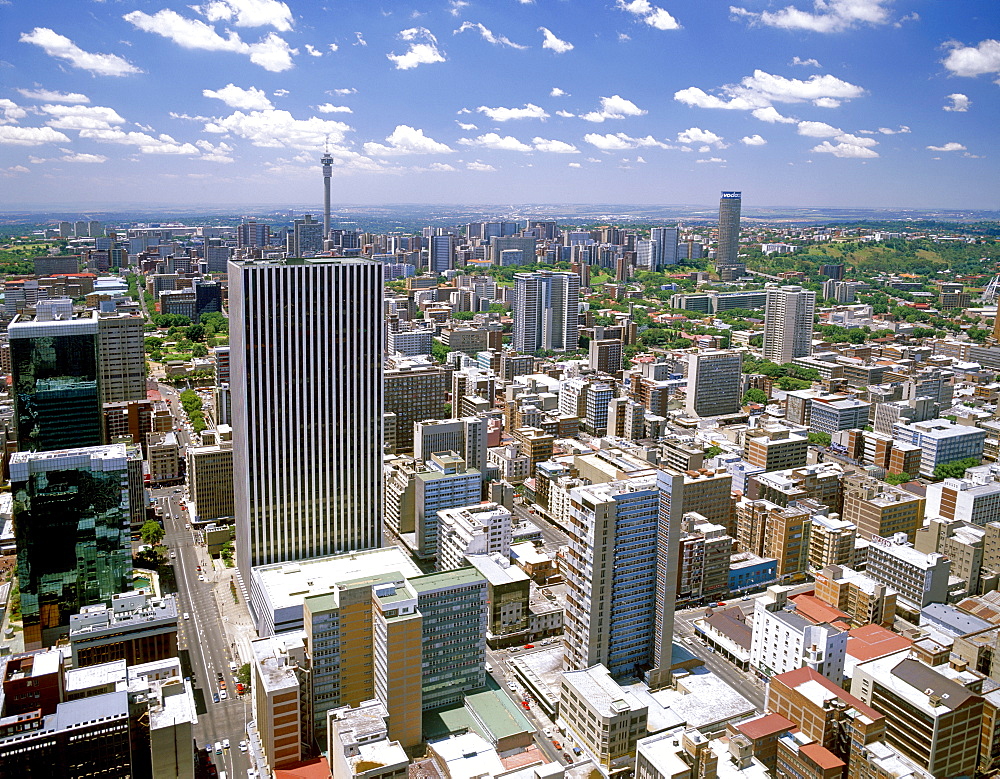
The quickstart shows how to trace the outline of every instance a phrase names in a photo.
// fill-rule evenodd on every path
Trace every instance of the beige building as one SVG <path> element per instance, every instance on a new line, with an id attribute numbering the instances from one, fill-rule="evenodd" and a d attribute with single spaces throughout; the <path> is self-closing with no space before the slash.
<path id="1" fill-rule="evenodd" d="M 396 414 L 396 452 L 413 450 L 414 422 L 429 419 L 440 419 L 446 417 L 444 407 L 448 383 L 448 373 L 442 368 L 427 364 L 407 364 L 384 372 L 384 410 Z"/>
<path id="2" fill-rule="evenodd" d="M 852 628 L 874 623 L 890 629 L 893 625 L 895 620 L 897 594 L 895 590 L 847 566 L 831 565 L 815 573 L 815 597 L 851 616 Z"/>
<path id="3" fill-rule="evenodd" d="M 116 403 L 146 399 L 146 368 L 145 364 L 144 329 L 145 320 L 141 315 L 115 312 L 98 314 L 98 360 L 99 382 L 102 403 Z"/>
<path id="4" fill-rule="evenodd" d="M 917 530 L 923 523 L 926 499 L 876 479 L 865 477 L 847 477 L 844 481 L 843 519 L 857 525 L 859 538 L 869 539 L 874 536 L 888 538 L 898 533 L 904 533 L 910 542 L 914 541 Z"/>
<path id="5" fill-rule="evenodd" d="M 830 565 L 843 565 L 850 566 L 854 564 L 855 548 L 857 529 L 852 523 L 840 519 L 835 515 L 824 516 L 815 514 L 812 518 L 809 539 L 809 555 L 808 568 L 812 573 Z"/>
<path id="6" fill-rule="evenodd" d="M 808 440 L 805 432 L 798 432 L 782 426 L 773 425 L 761 428 L 752 435 L 748 432 L 744 445 L 744 459 L 752 465 L 763 468 L 768 472 L 801 467 L 807 464 Z"/>
<path id="7" fill-rule="evenodd" d="M 154 484 L 175 481 L 181 478 L 180 461 L 180 447 L 175 433 L 171 432 L 147 434 L 147 457 L 150 482 Z"/>
<path id="8" fill-rule="evenodd" d="M 736 503 L 736 536 L 740 550 L 762 557 L 769 557 L 777 560 L 776 577 L 791 577 L 805 572 L 809 559 L 809 542 L 811 527 L 811 513 L 805 509 L 781 506 L 768 500 L 750 500 L 743 498 Z"/>
<path id="9" fill-rule="evenodd" d="M 983 567 L 985 531 L 983 527 L 959 520 L 949 520 L 938 517 L 929 520 L 926 526 L 917 531 L 914 547 L 918 552 L 943 554 L 951 560 L 951 575 L 966 582 L 965 593 L 972 595 L 980 594 L 985 591 L 983 584 L 984 569 Z M 995 572 L 986 571 L 986 582 L 991 590 L 996 588 L 997 576 Z"/>
<path id="10" fill-rule="evenodd" d="M 382 703 L 376 700 L 368 700 L 355 707 L 345 707 L 330 711 L 328 721 L 328 742 L 330 746 L 328 758 L 333 779 L 406 779 L 410 762 L 401 744 L 389 738 L 388 731 L 389 714 Z"/>
<path id="11" fill-rule="evenodd" d="M 647 708 L 632 694 L 613 681 L 608 670 L 602 664 L 585 669 L 563 672 L 560 693 L 560 718 L 572 734 L 596 759 L 599 765 L 610 768 L 630 763 L 636 751 L 636 742 L 647 735 Z"/>
<path id="12" fill-rule="evenodd" d="M 303 758 L 303 742 L 309 737 L 303 731 L 303 716 L 302 707 L 305 700 L 301 690 L 307 689 L 306 655 L 302 632 L 254 640 L 252 643 L 251 681 L 253 716 L 257 725 L 261 748 L 270 767 L 275 770 L 298 762 Z"/>
<path id="13" fill-rule="evenodd" d="M 223 441 L 213 446 L 189 447 L 187 455 L 187 475 L 190 497 L 195 506 L 194 521 L 201 522 L 234 517 L 233 454 L 232 441 Z"/>

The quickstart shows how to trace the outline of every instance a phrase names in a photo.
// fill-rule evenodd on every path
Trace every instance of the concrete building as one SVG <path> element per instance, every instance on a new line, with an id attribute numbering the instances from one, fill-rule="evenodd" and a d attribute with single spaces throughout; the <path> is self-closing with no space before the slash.
<path id="1" fill-rule="evenodd" d="M 798 468 L 757 474 L 748 479 L 747 497 L 752 500 L 765 499 L 782 506 L 786 506 L 810 499 L 836 513 L 841 511 L 843 502 L 842 491 L 843 467 L 836 463 L 818 463 Z M 845 516 L 848 521 L 855 522 L 852 518 Z"/>
<path id="2" fill-rule="evenodd" d="M 588 349 L 589 358 L 588 363 L 591 369 L 601 373 L 612 374 L 619 373 L 622 369 L 623 342 L 618 339 L 592 339 L 589 344 Z"/>
<path id="3" fill-rule="evenodd" d="M 842 430 L 857 429 L 863 428 L 868 425 L 871 405 L 855 399 L 845 399 L 831 402 L 814 402 L 812 406 L 809 425 L 812 432 L 824 433 L 832 435 Z"/>
<path id="4" fill-rule="evenodd" d="M 918 529 L 924 521 L 926 500 L 921 497 L 873 478 L 859 477 L 848 477 L 844 483 L 843 519 L 856 525 L 861 539 L 890 538 L 902 532 L 912 542 Z"/>
<path id="5" fill-rule="evenodd" d="M 150 482 L 156 485 L 175 482 L 182 477 L 180 451 L 180 445 L 176 435 L 173 431 L 164 433 L 148 433 L 146 448 Z"/>
<path id="6" fill-rule="evenodd" d="M 716 254 L 716 266 L 721 268 L 738 264 L 739 239 L 741 208 L 741 192 L 721 192 L 719 208 L 718 231 L 718 240 Z"/>
<path id="7" fill-rule="evenodd" d="M 378 700 L 368 700 L 354 707 L 343 707 L 329 712 L 327 742 L 330 746 L 328 756 L 333 779 L 406 779 L 410 763 L 406 753 L 400 742 L 389 738 L 389 714 L 385 706 Z"/>
<path id="8" fill-rule="evenodd" d="M 600 765 L 607 768 L 620 766 L 622 761 L 630 762 L 635 752 L 638 739 L 645 736 L 648 710 L 632 693 L 619 686 L 613 679 L 608 669 L 600 664 L 583 669 L 564 672 L 561 677 L 560 700 L 560 718 L 577 741 L 584 746 Z"/>
<path id="9" fill-rule="evenodd" d="M 574 273 L 539 272 L 515 274 L 515 285 L 513 307 L 514 326 L 513 349 L 523 354 L 533 354 L 540 351 L 576 351 L 579 339 L 579 277 Z"/>
<path id="10" fill-rule="evenodd" d="M 973 524 L 982 525 L 1000 518 L 1000 482 L 989 479 L 988 475 L 977 473 L 971 478 L 949 479 L 927 486 L 926 493 L 927 499 L 926 516 L 965 521 Z"/>
<path id="11" fill-rule="evenodd" d="M 706 350 L 688 355 L 688 366 L 685 410 L 693 416 L 702 417 L 720 416 L 738 412 L 741 406 L 742 390 L 742 351 Z"/>
<path id="12" fill-rule="evenodd" d="M 398 354 L 406 356 L 416 356 L 430 354 L 432 349 L 434 330 L 413 329 L 415 330 L 387 331 L 387 353 L 392 354 Z"/>
<path id="13" fill-rule="evenodd" d="M 270 767 L 275 770 L 298 763 L 305 755 L 310 734 L 304 724 L 304 699 L 303 690 L 308 688 L 306 655 L 301 632 L 258 639 L 251 642 L 251 699 L 253 714 L 262 751 Z"/>
<path id="14" fill-rule="evenodd" d="M 482 494 L 482 474 L 479 470 L 466 467 L 465 461 L 454 452 L 437 452 L 427 462 L 427 470 L 415 473 L 414 490 L 414 552 L 422 559 L 433 559 L 438 553 L 438 511 L 463 506 L 470 506 L 479 502 Z"/>
<path id="15" fill-rule="evenodd" d="M 893 435 L 897 440 L 920 447 L 922 451 L 921 458 L 920 475 L 928 478 L 933 477 L 934 468 L 938 465 L 968 458 L 981 458 L 987 431 L 980 428 L 957 424 L 945 419 L 935 419 L 924 422 L 908 423 L 897 422 L 893 428 Z"/>
<path id="16" fill-rule="evenodd" d="M 499 555 L 508 558 L 512 539 L 512 516 L 510 511 L 495 503 L 483 503 L 472 506 L 446 509 L 438 511 L 438 551 L 437 570 L 442 571 L 452 570 L 465 566 L 467 555 Z"/>
<path id="17" fill-rule="evenodd" d="M 815 597 L 849 615 L 852 627 L 858 627 L 870 624 L 891 628 L 895 621 L 897 592 L 892 588 L 880 583 L 871 577 L 846 566 L 838 565 L 831 565 L 815 573 Z"/>
<path id="18" fill-rule="evenodd" d="M 807 464 L 808 446 L 808 439 L 805 432 L 798 432 L 782 426 L 766 426 L 752 432 L 748 431 L 744 447 L 744 459 L 752 466 L 768 472 L 802 467 Z"/>
<path id="19" fill-rule="evenodd" d="M 680 577 L 677 589 L 677 600 L 695 601 L 706 598 L 711 601 L 725 596 L 729 589 L 730 562 L 733 548 L 733 540 L 724 526 L 711 524 L 699 514 L 692 512 L 684 516 L 684 528 L 680 544 Z"/>
<path id="20" fill-rule="evenodd" d="M 232 366 L 234 492 L 239 566 L 245 583 L 253 566 L 316 557 L 338 552 L 375 547 L 381 545 L 383 381 L 382 376 L 382 264 L 376 261 L 317 259 L 231 262 L 228 269 Z M 281 307 L 272 304 L 280 289 Z"/>
<path id="21" fill-rule="evenodd" d="M 444 418 L 448 376 L 445 370 L 434 365 L 414 362 L 401 364 L 384 372 L 385 412 L 396 414 L 396 452 L 412 452 L 414 429 L 414 423 L 419 421 Z"/>
<path id="22" fill-rule="evenodd" d="M 102 311 L 98 318 L 98 380 L 102 404 L 146 400 L 146 375 L 144 337 L 144 321 L 142 315 Z"/>
<path id="23" fill-rule="evenodd" d="M 83 607 L 79 613 L 70 616 L 69 637 L 73 667 L 80 668 L 123 659 L 130 666 L 177 657 L 177 631 L 178 615 L 176 598 L 173 594 L 156 599 L 143 591 L 113 595 L 110 607 L 100 604 Z"/>
<path id="24" fill-rule="evenodd" d="M 951 561 L 942 555 L 935 553 L 927 554 L 919 552 L 904 543 L 884 539 L 869 545 L 866 574 L 877 582 L 898 591 L 898 604 L 918 610 L 931 603 L 947 603 L 948 583 L 951 571 Z"/>
<path id="25" fill-rule="evenodd" d="M 808 568 L 810 572 L 815 572 L 831 565 L 839 565 L 850 566 L 854 564 L 857 529 L 854 524 L 840 519 L 836 516 L 813 515 L 811 519 L 808 548 Z"/>
<path id="26" fill-rule="evenodd" d="M 816 293 L 804 290 L 801 286 L 788 285 L 780 287 L 772 286 L 767 288 L 763 353 L 764 358 L 780 365 L 791 362 L 795 358 L 809 356 L 812 352 L 812 340 Z"/>
<path id="27" fill-rule="evenodd" d="M 482 471 L 486 468 L 487 452 L 487 419 L 483 417 L 464 417 L 459 419 L 439 420 L 426 420 L 415 423 L 413 445 L 414 459 L 421 462 L 428 460 L 435 453 L 450 451 L 459 453 L 465 461 L 468 467 Z"/>
<path id="28" fill-rule="evenodd" d="M 984 552 L 986 531 L 984 527 L 959 520 L 950 520 L 937 517 L 930 519 L 924 527 L 917 531 L 914 549 L 925 554 L 936 553 L 944 555 L 951 561 L 951 577 L 965 581 L 965 594 L 976 595 L 986 590 L 996 588 L 998 571 L 983 570 Z"/>
<path id="29" fill-rule="evenodd" d="M 191 516 L 194 522 L 207 522 L 215 520 L 233 518 L 235 514 L 233 472 L 233 450 L 231 441 L 223 441 L 213 446 L 189 447 L 187 451 L 187 480 L 190 499 L 194 506 L 194 512 Z"/>
<path id="30" fill-rule="evenodd" d="M 779 577 L 792 577 L 803 574 L 809 566 L 810 536 L 812 524 L 811 512 L 794 506 L 782 506 L 767 500 L 753 500 L 741 499 L 736 504 L 736 537 L 740 550 L 761 557 L 773 559 L 776 563 L 775 574 Z"/>

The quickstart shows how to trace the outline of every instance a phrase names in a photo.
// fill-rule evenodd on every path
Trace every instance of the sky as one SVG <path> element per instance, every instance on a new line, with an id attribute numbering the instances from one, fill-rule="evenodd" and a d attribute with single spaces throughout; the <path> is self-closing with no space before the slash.
<path id="1" fill-rule="evenodd" d="M 1000 17 L 996 0 L 774 0 L 543 0 L 203 0 L 202 4 L 162 0 L 0 1 L 0 207 L 108 204 L 290 204 L 322 202 L 321 156 L 325 147 L 334 159 L 333 204 L 425 203 L 506 204 L 535 203 L 710 204 L 721 190 L 742 190 L 744 206 L 999 209 Z"/>

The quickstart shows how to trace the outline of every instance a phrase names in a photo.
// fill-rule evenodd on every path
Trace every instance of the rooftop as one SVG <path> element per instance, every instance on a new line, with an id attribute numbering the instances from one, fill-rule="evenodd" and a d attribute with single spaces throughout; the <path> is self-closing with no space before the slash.
<path id="1" fill-rule="evenodd" d="M 616 683 L 611 677 L 607 668 L 601 664 L 587 669 L 562 672 L 563 685 L 571 687 L 594 709 L 603 717 L 614 717 L 630 711 L 639 711 L 647 709 L 634 695 Z"/>

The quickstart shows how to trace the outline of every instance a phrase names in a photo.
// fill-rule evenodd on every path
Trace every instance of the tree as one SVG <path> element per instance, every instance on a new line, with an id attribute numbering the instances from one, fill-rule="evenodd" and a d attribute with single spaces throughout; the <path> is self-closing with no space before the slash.
<path id="1" fill-rule="evenodd" d="M 440 362 L 445 362 L 448 354 L 453 350 L 439 341 L 435 340 L 432 342 L 431 353 L 434 358 Z"/>
<path id="2" fill-rule="evenodd" d="M 723 449 L 717 445 L 712 445 L 705 449 L 705 458 L 710 459 L 715 457 L 723 453 Z"/>
<path id="3" fill-rule="evenodd" d="M 974 467 L 979 464 L 980 459 L 976 457 L 969 457 L 947 463 L 942 463 L 935 466 L 933 473 L 934 478 L 941 480 L 949 478 L 962 478 L 968 468 Z"/>
<path id="4" fill-rule="evenodd" d="M 897 474 L 887 474 L 884 481 L 892 485 L 902 484 L 911 480 L 911 475 L 905 472 Z"/>
<path id="5" fill-rule="evenodd" d="M 765 404 L 768 402 L 768 396 L 763 390 L 756 388 L 750 388 L 744 395 L 742 401 L 744 405 L 752 403 Z"/>
<path id="6" fill-rule="evenodd" d="M 152 519 L 146 521 L 140 529 L 140 536 L 145 544 L 152 546 L 156 546 L 160 544 L 164 537 L 165 533 L 164 529 L 160 523 Z"/>
<path id="7" fill-rule="evenodd" d="M 247 663 L 239 667 L 236 673 L 236 680 L 246 688 L 250 686 L 251 678 L 251 671 L 250 664 Z"/>
<path id="8" fill-rule="evenodd" d="M 200 341 L 204 339 L 206 329 L 204 325 L 200 324 L 193 324 L 186 327 L 184 331 L 184 334 L 187 339 L 194 342 Z"/>
<path id="9" fill-rule="evenodd" d="M 206 357 L 208 353 L 207 347 L 203 344 L 200 343 L 196 343 L 192 346 L 191 353 L 193 357 Z"/>
<path id="10" fill-rule="evenodd" d="M 831 435 L 823 432 L 809 432 L 807 436 L 808 439 L 808 443 L 828 447 L 831 443 Z"/>

